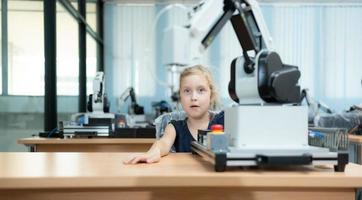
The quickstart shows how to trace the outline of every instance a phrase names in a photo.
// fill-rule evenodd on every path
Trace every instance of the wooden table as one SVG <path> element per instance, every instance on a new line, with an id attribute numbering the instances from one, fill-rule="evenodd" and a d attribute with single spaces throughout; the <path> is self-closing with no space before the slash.
<path id="1" fill-rule="evenodd" d="M 350 143 L 351 143 L 355 145 L 356 147 L 356 160 L 358 164 L 362 164 L 362 147 L 361 149 L 362 143 L 362 135 L 350 135 L 348 136 Z"/>
<path id="2" fill-rule="evenodd" d="M 192 199 L 203 199 L 207 200 L 220 199 L 244 199 L 248 200 L 275 199 L 284 200 L 288 199 L 299 200 L 306 199 L 351 200 L 355 198 L 355 192 L 356 188 L 362 187 L 362 166 L 352 163 L 347 165 L 345 172 L 334 172 L 332 168 L 320 167 L 306 167 L 264 170 L 260 169 L 230 169 L 225 172 L 214 172 L 214 167 L 197 155 L 177 153 L 166 156 L 159 163 L 151 164 L 125 165 L 121 162 L 130 154 L 124 153 L 0 153 L 0 199 L 10 199 L 15 200 L 20 199 L 35 200 L 50 199 L 85 200 L 102 199 L 173 199 L 177 200 Z"/>
<path id="3" fill-rule="evenodd" d="M 19 139 L 16 143 L 25 145 L 29 147 L 29 151 L 34 152 L 144 152 L 148 150 L 156 139 L 130 138 L 106 138 L 98 139 L 100 138 L 80 139 L 69 139 L 51 138 L 47 138 L 33 137 L 31 138 L 27 138 Z"/>

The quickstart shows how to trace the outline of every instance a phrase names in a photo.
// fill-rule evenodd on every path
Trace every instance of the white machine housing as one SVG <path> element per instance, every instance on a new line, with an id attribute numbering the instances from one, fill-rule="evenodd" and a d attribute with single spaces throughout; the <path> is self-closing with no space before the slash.
<path id="1" fill-rule="evenodd" d="M 250 149 L 271 149 L 292 147 L 293 149 L 298 148 L 305 148 L 308 144 L 308 110 L 306 106 L 270 105 L 261 106 L 259 105 L 242 105 L 235 107 L 227 108 L 225 111 L 225 131 L 229 136 L 229 145 L 237 148 Z"/>

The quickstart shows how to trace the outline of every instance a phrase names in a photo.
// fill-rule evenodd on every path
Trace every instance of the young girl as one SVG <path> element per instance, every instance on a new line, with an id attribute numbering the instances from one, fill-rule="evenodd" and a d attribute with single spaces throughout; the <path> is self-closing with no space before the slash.
<path id="1" fill-rule="evenodd" d="M 180 99 L 183 110 L 187 113 L 187 118 L 184 120 L 176 121 L 172 121 L 167 125 L 163 136 L 152 145 L 148 152 L 136 155 L 131 155 L 128 159 L 124 160 L 124 164 L 149 163 L 158 162 L 162 156 L 166 156 L 174 145 L 176 152 L 191 152 L 191 142 L 197 140 L 197 133 L 198 129 L 207 129 L 210 121 L 212 118 L 209 113 L 209 109 L 215 107 L 217 99 L 217 95 L 211 74 L 208 69 L 199 65 L 197 65 L 186 69 L 181 73 L 179 86 Z"/>

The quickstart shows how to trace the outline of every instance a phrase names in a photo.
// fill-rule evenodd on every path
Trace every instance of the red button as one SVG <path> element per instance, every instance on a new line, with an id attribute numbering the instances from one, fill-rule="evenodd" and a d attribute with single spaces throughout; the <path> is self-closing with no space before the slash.
<path id="1" fill-rule="evenodd" d="M 223 132 L 223 125 L 217 124 L 215 124 L 211 126 L 211 131 L 214 132 Z"/>

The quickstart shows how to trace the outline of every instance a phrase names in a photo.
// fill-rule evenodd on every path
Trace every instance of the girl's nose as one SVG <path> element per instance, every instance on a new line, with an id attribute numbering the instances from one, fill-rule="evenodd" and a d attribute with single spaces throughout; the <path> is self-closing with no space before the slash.
<path id="1" fill-rule="evenodd" d="M 196 99 L 197 101 L 197 93 L 195 92 L 193 92 L 191 98 L 191 100 L 195 101 Z"/>

